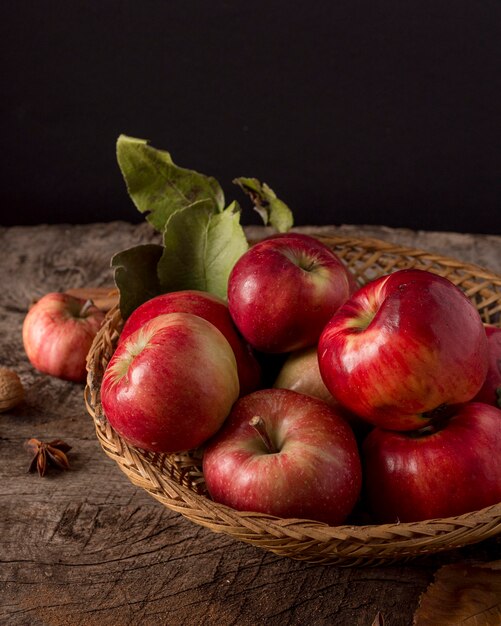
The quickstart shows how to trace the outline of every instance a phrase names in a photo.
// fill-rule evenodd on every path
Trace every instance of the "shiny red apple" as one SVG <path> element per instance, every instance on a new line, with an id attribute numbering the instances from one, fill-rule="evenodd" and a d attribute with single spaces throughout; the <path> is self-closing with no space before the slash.
<path id="1" fill-rule="evenodd" d="M 369 507 L 378 522 L 408 522 L 459 515 L 501 502 L 501 410 L 483 403 L 468 403 L 455 412 L 452 416 L 418 431 L 408 432 L 397 432 L 374 428 L 364 441 L 363 450 L 365 485 Z"/>
<path id="2" fill-rule="evenodd" d="M 205 292 L 194 290 L 183 290 L 163 294 L 148 300 L 133 311 L 126 321 L 120 335 L 119 342 L 124 341 L 128 336 L 154 317 L 163 314 L 178 312 L 190 313 L 206 319 L 222 332 L 230 344 L 235 354 L 240 382 L 241 396 L 260 387 L 261 377 L 260 366 L 250 347 L 239 334 L 232 320 L 225 302 L 216 296 Z"/>
<path id="3" fill-rule="evenodd" d="M 290 390 L 268 389 L 258 391 L 239 399 L 224 426 L 207 445 L 203 458 L 203 471 L 209 492 L 214 500 L 238 510 L 260 512 L 276 516 L 312 519 L 332 524 L 342 523 L 352 510 L 359 496 L 361 483 L 361 466 L 356 442 L 350 427 L 335 411 L 322 401 Z"/>
<path id="4" fill-rule="evenodd" d="M 450 406 L 464 403 L 472 399 L 480 389 L 486 377 L 488 362 L 486 334 L 478 312 L 462 291 L 445 278 L 424 270 L 400 270 L 369 283 L 356 292 L 332 318 L 326 326 L 319 340 L 319 364 L 322 377 L 331 394 L 351 411 L 375 425 L 394 430 L 409 430 L 422 427 Z"/>
<path id="5" fill-rule="evenodd" d="M 93 341 L 106 315 L 91 302 L 65 293 L 51 292 L 39 299 L 29 310 L 23 322 L 22 335 L 25 352 L 32 365 L 41 372 L 60 378 L 76 382 L 83 382 L 86 377 L 86 358 Z"/>
<path id="6" fill-rule="evenodd" d="M 168 453 L 179 452 L 198 447 L 221 427 L 239 393 L 239 383 L 234 353 L 224 335 L 208 321 L 188 313 L 171 313 L 157 316 L 146 323 L 120 343 L 106 368 L 101 387 L 101 401 L 106 416 L 115 430 L 132 445 L 152 451 Z"/>
<path id="7" fill-rule="evenodd" d="M 474 399 L 475 401 L 482 402 L 501 408 L 501 328 L 493 326 L 487 325 L 485 326 L 488 342 L 489 365 L 487 375 L 484 384 Z"/>
<path id="8" fill-rule="evenodd" d="M 304 234 L 288 233 L 271 237 L 252 246 L 235 264 L 228 281 L 228 305 L 232 318 L 243 336 L 254 348 L 262 352 L 277 353 L 287 352 L 315 344 L 324 326 L 331 316 L 347 299 L 356 287 L 354 279 L 348 269 L 332 250 L 316 238 Z"/>

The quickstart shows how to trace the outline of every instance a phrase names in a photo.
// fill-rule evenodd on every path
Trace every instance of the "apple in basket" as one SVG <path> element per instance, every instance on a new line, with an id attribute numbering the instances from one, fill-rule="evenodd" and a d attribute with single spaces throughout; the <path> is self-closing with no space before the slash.
<path id="1" fill-rule="evenodd" d="M 493 326 L 487 325 L 485 326 L 488 342 L 489 365 L 487 375 L 484 383 L 481 389 L 473 400 L 480 402 L 484 402 L 492 405 L 501 408 L 501 328 Z"/>
<path id="2" fill-rule="evenodd" d="M 348 409 L 375 425 L 394 430 L 409 430 L 422 427 L 450 406 L 469 402 L 480 389 L 485 379 L 488 365 L 487 338 L 479 313 L 463 292 L 447 279 L 424 270 L 400 270 L 368 283 L 354 294 L 326 325 L 319 340 L 319 364 L 322 377 L 329 391 Z"/>
<path id="3" fill-rule="evenodd" d="M 260 512 L 276 516 L 310 519 L 333 524 L 341 524 L 352 510 L 359 496 L 361 485 L 361 464 L 356 442 L 350 427 L 338 413 L 321 400 L 289 390 L 279 389 L 267 389 L 257 391 L 238 400 L 223 427 L 206 446 L 203 458 L 203 472 L 209 493 L 215 501 L 241 511 Z"/>
<path id="4" fill-rule="evenodd" d="M 297 350 L 288 355 L 285 361 L 280 369 L 272 387 L 279 388 L 288 389 L 311 396 L 316 397 L 333 406 L 339 406 L 339 404 L 328 390 L 321 377 L 318 364 L 317 350 L 317 346 L 316 345 Z"/>
<path id="5" fill-rule="evenodd" d="M 369 424 L 341 406 L 328 390 L 321 377 L 318 363 L 317 346 L 313 346 L 295 351 L 289 354 L 279 371 L 273 385 L 274 388 L 288 389 L 318 398 L 322 400 L 337 410 L 348 421 L 358 439 L 363 438 L 370 428 Z"/>
<path id="6" fill-rule="evenodd" d="M 180 452 L 197 447 L 219 429 L 239 394 L 239 385 L 235 357 L 230 345 L 221 332 L 208 321 L 188 313 L 169 313 L 153 318 L 119 344 L 108 364 L 101 384 L 101 401 L 105 414 L 113 428 L 130 444 L 150 451 L 167 453 Z"/>
<path id="7" fill-rule="evenodd" d="M 261 368 L 250 346 L 240 336 L 233 322 L 226 304 L 223 300 L 206 292 L 194 290 L 183 290 L 157 296 L 147 301 L 134 310 L 125 323 L 119 338 L 119 343 L 149 320 L 161 314 L 180 312 L 190 313 L 206 319 L 222 332 L 230 344 L 235 355 L 239 377 L 241 396 L 260 387 L 261 375 Z"/>
<path id="8" fill-rule="evenodd" d="M 323 327 L 333 314 L 356 288 L 355 280 L 345 265 L 331 249 L 313 237 L 295 233 L 272 236 L 252 246 L 236 263 L 231 272 L 228 283 L 228 305 L 232 317 L 243 336 L 254 348 L 262 352 L 277 353 L 287 352 L 315 344 Z"/>
<path id="9" fill-rule="evenodd" d="M 52 292 L 44 295 L 30 308 L 23 322 L 22 335 L 25 352 L 32 365 L 41 372 L 73 382 L 83 382 L 86 377 L 86 357 L 93 341 L 106 315 L 89 300 L 85 300 L 65 293 Z"/>
<path id="10" fill-rule="evenodd" d="M 375 428 L 364 441 L 363 450 L 365 485 L 369 507 L 379 522 L 407 522 L 460 515 L 501 502 L 501 410 L 489 405 L 480 403 L 467 403 L 450 416 L 417 431 L 398 432 Z"/>

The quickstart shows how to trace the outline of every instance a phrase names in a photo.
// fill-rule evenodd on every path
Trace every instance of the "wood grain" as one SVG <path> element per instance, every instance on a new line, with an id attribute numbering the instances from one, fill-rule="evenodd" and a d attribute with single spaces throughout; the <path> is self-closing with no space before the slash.
<path id="1" fill-rule="evenodd" d="M 116 222 L 98 225 L 0 228 L 2 290 L 0 294 L 0 366 L 10 367 L 19 373 L 27 394 L 24 404 L 0 416 L 0 623 L 14 626 L 25 625 L 197 625 L 240 626 L 309 624 L 370 625 L 380 610 L 388 626 L 410 625 L 421 594 L 442 564 L 501 558 L 500 538 L 439 556 L 394 566 L 367 568 L 346 568 L 312 565 L 281 558 L 197 526 L 167 510 L 129 482 L 101 450 L 83 403 L 83 387 L 36 373 L 25 358 L 21 337 L 22 322 L 31 301 L 49 291 L 109 286 L 113 282 L 109 264 L 111 254 L 129 246 L 157 239 L 149 227 Z M 382 228 L 342 226 L 330 231 L 378 237 L 479 263 L 501 274 L 501 237 L 403 231 Z M 33 436 L 43 440 L 60 437 L 73 446 L 68 455 L 72 469 L 63 473 L 50 472 L 44 479 L 27 472 L 30 456 L 24 443 Z M 262 236 L 262 228 L 252 234 Z"/>

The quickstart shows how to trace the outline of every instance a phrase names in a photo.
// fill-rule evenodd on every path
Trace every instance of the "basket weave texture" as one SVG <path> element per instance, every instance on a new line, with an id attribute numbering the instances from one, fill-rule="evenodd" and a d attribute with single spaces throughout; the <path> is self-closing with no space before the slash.
<path id="1" fill-rule="evenodd" d="M 501 503 L 457 517 L 412 523 L 399 523 L 380 525 L 353 525 L 331 526 L 318 522 L 296 519 L 284 519 L 258 513 L 237 511 L 212 501 L 207 494 L 201 468 L 201 453 L 197 451 L 171 455 L 147 452 L 130 446 L 112 429 L 103 412 L 100 400 L 100 385 L 105 368 L 113 353 L 123 323 L 119 310 L 115 308 L 110 311 L 89 352 L 87 366 L 88 373 L 85 400 L 88 411 L 94 420 L 97 437 L 105 453 L 114 460 L 132 483 L 144 489 L 165 506 L 198 524 L 280 555 L 299 560 L 348 566 L 385 564 L 472 544 L 501 533 Z M 406 268 L 420 268 L 445 276 L 464 291 L 477 308 L 484 322 L 501 326 L 501 277 L 480 267 L 421 250 L 396 245 L 374 239 L 328 236 L 317 236 L 345 262 L 361 284 L 393 271 Z"/>

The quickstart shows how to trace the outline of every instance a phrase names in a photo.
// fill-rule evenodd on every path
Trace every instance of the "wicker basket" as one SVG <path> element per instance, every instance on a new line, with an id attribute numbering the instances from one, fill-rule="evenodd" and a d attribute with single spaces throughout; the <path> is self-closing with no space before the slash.
<path id="1" fill-rule="evenodd" d="M 329 526 L 318 522 L 295 519 L 283 519 L 253 512 L 239 512 L 214 502 L 207 495 L 201 469 L 201 454 L 196 451 L 184 454 L 166 455 L 142 451 L 129 445 L 115 433 L 105 418 L 100 402 L 100 384 L 104 370 L 113 353 L 123 322 L 116 307 L 108 315 L 105 323 L 95 340 L 88 357 L 88 374 L 85 398 L 87 408 L 94 420 L 98 439 L 105 453 L 115 461 L 132 483 L 144 489 L 164 505 L 200 525 L 283 556 L 304 561 L 342 565 L 377 565 L 456 548 L 492 537 L 501 531 L 501 503 L 457 517 L 414 523 L 400 523 L 381 525 L 357 525 Z M 357 277 L 360 284 L 392 271 L 409 267 L 425 269 L 446 277 L 462 288 L 476 306 L 485 322 L 501 326 L 501 277 L 479 267 L 427 252 L 371 239 L 317 236 L 344 260 Z"/>

